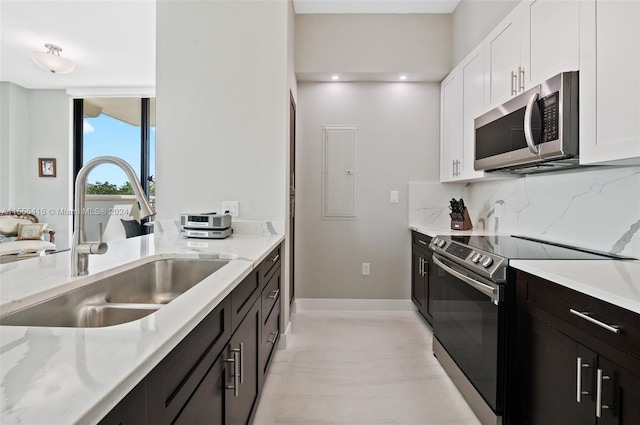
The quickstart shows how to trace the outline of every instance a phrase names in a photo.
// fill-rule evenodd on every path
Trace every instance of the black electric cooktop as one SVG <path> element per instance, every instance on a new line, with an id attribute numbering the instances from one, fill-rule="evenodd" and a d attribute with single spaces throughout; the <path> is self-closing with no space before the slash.
<path id="1" fill-rule="evenodd" d="M 456 243 L 497 255 L 512 260 L 516 259 L 525 260 L 542 260 L 546 259 L 561 260 L 580 260 L 631 259 L 629 258 L 616 255 L 567 246 L 555 243 L 537 240 L 520 236 L 450 236 L 449 238 Z"/>

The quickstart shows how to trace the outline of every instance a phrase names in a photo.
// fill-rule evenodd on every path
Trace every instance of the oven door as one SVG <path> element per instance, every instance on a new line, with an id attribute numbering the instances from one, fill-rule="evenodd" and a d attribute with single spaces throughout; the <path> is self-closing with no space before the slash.
<path id="1" fill-rule="evenodd" d="M 434 335 L 473 386 L 496 414 L 502 414 L 504 393 L 503 378 L 504 319 L 505 313 L 504 305 L 501 301 L 503 287 L 478 275 L 435 253 L 432 260 L 437 268 L 437 279 L 431 284 L 433 289 L 433 329 Z"/>

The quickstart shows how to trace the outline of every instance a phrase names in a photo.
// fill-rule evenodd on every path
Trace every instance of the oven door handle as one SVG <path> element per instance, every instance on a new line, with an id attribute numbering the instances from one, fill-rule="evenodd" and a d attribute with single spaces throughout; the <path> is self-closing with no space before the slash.
<path id="1" fill-rule="evenodd" d="M 461 280 L 484 294 L 488 296 L 496 302 L 500 302 L 500 288 L 491 286 L 478 281 L 467 276 L 459 272 L 447 265 L 442 262 L 435 256 L 432 257 L 433 262 L 439 266 L 448 273 Z"/>

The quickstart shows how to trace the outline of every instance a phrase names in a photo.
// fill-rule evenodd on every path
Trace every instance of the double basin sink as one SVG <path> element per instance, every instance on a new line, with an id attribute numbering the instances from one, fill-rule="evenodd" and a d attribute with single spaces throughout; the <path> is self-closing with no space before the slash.
<path id="1" fill-rule="evenodd" d="M 89 284 L 26 308 L 9 314 L 0 318 L 0 325 L 91 328 L 110 326 L 129 322 L 140 319 L 155 312 L 182 294 L 228 263 L 228 261 L 219 259 L 168 258 L 155 260 Z"/>

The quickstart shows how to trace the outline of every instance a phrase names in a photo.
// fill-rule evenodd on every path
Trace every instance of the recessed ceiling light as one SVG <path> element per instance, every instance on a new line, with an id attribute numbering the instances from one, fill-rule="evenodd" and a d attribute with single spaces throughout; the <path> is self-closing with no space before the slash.
<path id="1" fill-rule="evenodd" d="M 405 79 L 406 81 L 407 77 L 406 75 L 401 75 L 399 78 L 399 79 L 404 81 Z"/>
<path id="2" fill-rule="evenodd" d="M 335 80 L 339 80 L 339 76 L 338 75 L 334 75 L 330 78 L 335 81 Z"/>

